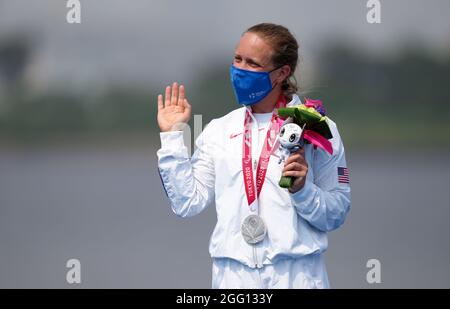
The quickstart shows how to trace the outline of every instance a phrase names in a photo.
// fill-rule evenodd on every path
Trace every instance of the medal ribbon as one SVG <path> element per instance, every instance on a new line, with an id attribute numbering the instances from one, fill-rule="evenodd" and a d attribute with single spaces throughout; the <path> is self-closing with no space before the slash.
<path id="1" fill-rule="evenodd" d="M 247 108 L 244 120 L 243 149 L 242 164 L 245 189 L 248 203 L 251 210 L 255 210 L 252 205 L 259 196 L 264 183 L 271 152 L 275 147 L 274 143 L 282 123 L 275 110 L 272 115 L 270 128 L 267 132 L 259 159 L 256 172 L 256 195 L 255 192 L 255 185 L 253 177 L 252 158 L 252 134 L 251 125 L 252 119 L 249 111 Z M 275 107 L 275 109 L 286 106 L 286 101 L 285 96 L 281 95 Z"/>

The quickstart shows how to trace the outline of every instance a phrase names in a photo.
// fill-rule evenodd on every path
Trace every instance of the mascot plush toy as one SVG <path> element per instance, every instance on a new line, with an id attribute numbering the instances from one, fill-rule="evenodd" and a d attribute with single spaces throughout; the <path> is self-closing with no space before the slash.
<path id="1" fill-rule="evenodd" d="M 326 151 L 330 154 L 334 153 L 329 139 L 333 138 L 329 128 L 325 114 L 325 110 L 320 100 L 314 100 L 306 98 L 305 103 L 292 107 L 278 108 L 278 116 L 285 119 L 278 135 L 278 140 L 280 145 L 278 149 L 279 164 L 287 159 L 291 153 L 295 152 L 304 147 L 305 143 L 309 143 Z M 279 182 L 280 187 L 287 188 L 291 186 L 293 181 L 292 177 L 286 176 L 282 176 Z"/>

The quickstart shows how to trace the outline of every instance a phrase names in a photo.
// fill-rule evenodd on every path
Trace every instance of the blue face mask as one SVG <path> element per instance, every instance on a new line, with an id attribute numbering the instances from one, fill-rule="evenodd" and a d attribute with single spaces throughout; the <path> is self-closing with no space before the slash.
<path id="1" fill-rule="evenodd" d="M 239 103 L 247 106 L 252 105 L 260 101 L 266 97 L 273 89 L 269 74 L 279 68 L 276 68 L 268 72 L 258 72 L 240 69 L 231 64 L 230 71 L 230 75 L 235 94 Z"/>

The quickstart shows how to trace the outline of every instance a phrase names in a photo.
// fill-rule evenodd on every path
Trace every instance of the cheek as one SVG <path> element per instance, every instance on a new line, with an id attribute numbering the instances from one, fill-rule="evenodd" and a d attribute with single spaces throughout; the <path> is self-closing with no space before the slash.
<path id="1" fill-rule="evenodd" d="M 272 72 L 274 73 L 270 74 L 270 77 L 272 84 L 276 82 L 280 83 L 280 73 L 278 72 Z"/>
<path id="2" fill-rule="evenodd" d="M 232 62 L 233 66 L 235 66 L 237 68 L 241 69 L 245 69 L 242 63 L 242 61 L 233 60 L 233 64 Z"/>
<path id="3" fill-rule="evenodd" d="M 272 76 L 272 75 L 271 73 L 270 78 L 272 85 L 276 82 L 277 79 L 276 76 Z"/>

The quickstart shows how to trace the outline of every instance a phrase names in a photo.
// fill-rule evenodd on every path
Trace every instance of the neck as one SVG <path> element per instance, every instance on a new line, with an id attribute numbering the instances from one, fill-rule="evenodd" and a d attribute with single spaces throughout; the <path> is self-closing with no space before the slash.
<path id="1" fill-rule="evenodd" d="M 274 109 L 278 99 L 281 93 L 281 89 L 277 88 L 276 88 L 268 94 L 264 99 L 257 103 L 251 106 L 252 108 L 252 112 L 255 113 L 269 113 L 273 112 Z"/>

